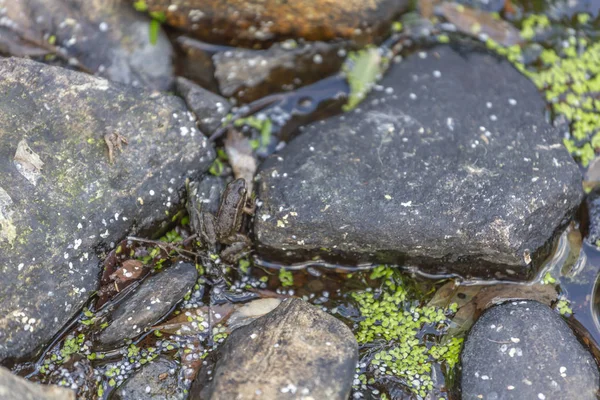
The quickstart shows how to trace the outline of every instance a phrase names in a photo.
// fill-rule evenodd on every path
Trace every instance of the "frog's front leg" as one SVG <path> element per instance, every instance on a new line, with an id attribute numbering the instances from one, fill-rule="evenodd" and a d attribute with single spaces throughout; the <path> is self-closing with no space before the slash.
<path id="1" fill-rule="evenodd" d="M 250 240 L 247 236 L 239 233 L 229 237 L 225 242 L 230 245 L 224 249 L 221 253 L 221 258 L 226 262 L 233 264 L 237 262 L 240 258 L 247 254 L 252 242 Z"/>

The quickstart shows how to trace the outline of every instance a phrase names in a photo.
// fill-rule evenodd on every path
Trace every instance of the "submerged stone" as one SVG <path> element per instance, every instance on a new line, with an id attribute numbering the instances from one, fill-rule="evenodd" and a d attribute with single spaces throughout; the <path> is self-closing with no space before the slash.
<path id="1" fill-rule="evenodd" d="M 0 400 L 75 400 L 75 392 L 69 389 L 60 387 L 55 385 L 44 385 L 30 382 L 20 377 L 14 375 L 6 368 L 0 367 Z"/>
<path id="2" fill-rule="evenodd" d="M 290 41 L 282 43 L 275 43 L 267 50 L 253 50 L 240 48 L 219 52 L 212 57 L 215 68 L 215 77 L 218 81 L 220 92 L 227 97 L 234 97 L 243 103 L 250 102 L 274 93 L 287 92 L 301 86 L 309 84 L 338 72 L 345 59 L 345 51 L 341 51 L 344 47 L 344 43 L 332 43 L 314 42 L 298 44 Z"/>
<path id="3" fill-rule="evenodd" d="M 124 1 L 86 0 L 0 0 L 0 8 L 2 12 L 2 22 L 0 26 L 0 53 L 17 56 L 39 56 L 41 60 L 50 59 L 62 65 L 75 65 L 88 72 L 119 82 L 136 86 L 145 86 L 161 90 L 168 90 L 173 81 L 172 46 L 160 27 L 156 34 L 156 42 L 152 42 L 149 33 L 150 18 L 135 11 L 131 5 Z"/>
<path id="4" fill-rule="evenodd" d="M 221 0 L 145 0 L 150 11 L 165 12 L 167 24 L 191 33 L 199 39 L 233 45 L 243 45 L 250 46 L 289 38 L 315 41 L 320 40 L 352 39 L 362 43 L 377 41 L 387 35 L 391 24 L 410 4 L 406 0 L 347 0 L 343 2 L 334 2 L 326 0 L 306 0 L 299 2 L 290 2 L 278 0 L 229 0 L 225 2 Z"/>
<path id="5" fill-rule="evenodd" d="M 120 386 L 116 389 L 110 399 L 113 400 L 178 400 L 187 398 L 183 388 L 179 387 L 179 367 L 177 363 L 163 356 L 161 356 L 147 364 L 137 371 Z"/>
<path id="6" fill-rule="evenodd" d="M 371 94 L 355 111 L 310 125 L 280 152 L 265 161 L 260 172 L 259 199 L 263 204 L 258 210 L 254 225 L 259 251 L 264 257 L 286 261 L 300 260 L 315 256 L 350 262 L 378 262 L 420 266 L 432 273 L 456 272 L 466 276 L 528 279 L 540 264 L 558 230 L 565 225 L 582 199 L 581 177 L 577 166 L 560 142 L 560 137 L 544 118 L 544 102 L 535 87 L 506 61 L 478 51 L 460 53 L 443 45 L 427 52 L 421 52 L 392 67 L 381 83 L 382 89 Z"/>
<path id="7" fill-rule="evenodd" d="M 280 304 L 276 309 L 231 333 L 221 348 L 217 364 L 211 374 L 204 376 L 205 371 L 200 372 L 191 389 L 191 399 L 227 399 L 240 398 L 255 399 L 302 398 L 347 400 L 350 393 L 354 372 L 358 358 L 358 345 L 350 329 L 343 323 L 332 316 L 299 299 L 288 299 Z M 208 384 L 203 378 L 213 377 Z"/>
<path id="8" fill-rule="evenodd" d="M 126 234 L 162 234 L 174 213 L 181 207 L 186 178 L 196 179 L 209 167 L 214 158 L 214 151 L 195 125 L 195 118 L 188 111 L 182 99 L 112 84 L 107 80 L 23 59 L 0 59 L 0 273 L 0 360 L 31 356 L 72 317 L 96 289 L 99 278 L 99 252 L 111 250 Z"/>
<path id="9" fill-rule="evenodd" d="M 475 324 L 466 340 L 462 354 L 462 399 L 468 400 L 487 399 L 597 399 L 600 375 L 596 363 L 591 355 L 580 343 L 564 320 L 555 312 L 546 306 L 534 301 L 519 301 L 506 303 L 492 308 L 485 312 Z"/>
<path id="10" fill-rule="evenodd" d="M 168 312 L 191 290 L 197 280 L 197 272 L 194 265 L 182 262 L 176 264 L 155 275 L 148 278 L 127 298 L 120 302 L 110 316 L 111 323 L 98 335 L 98 340 L 104 347 L 123 345 L 125 339 L 137 337 Z"/>

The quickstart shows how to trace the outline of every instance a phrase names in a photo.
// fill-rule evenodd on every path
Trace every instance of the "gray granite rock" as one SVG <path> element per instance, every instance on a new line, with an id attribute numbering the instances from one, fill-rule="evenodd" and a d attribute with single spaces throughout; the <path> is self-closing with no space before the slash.
<path id="1" fill-rule="evenodd" d="M 74 64 L 79 65 L 85 70 L 118 82 L 136 86 L 143 86 L 163 90 L 169 89 L 173 83 L 172 46 L 160 27 L 154 45 L 150 40 L 149 30 L 150 18 L 135 11 L 128 1 L 83 0 L 0 0 L 3 21 L 0 27 L 0 51 L 17 57 L 22 46 L 15 46 L 15 42 L 28 43 L 27 56 L 31 50 L 31 44 L 41 42 L 41 54 L 52 54 L 52 48 L 56 47 L 62 56 L 54 59 L 63 65 Z"/>
<path id="2" fill-rule="evenodd" d="M 178 375 L 179 367 L 177 363 L 162 356 L 147 364 L 137 371 L 119 387 L 114 391 L 110 398 L 112 400 L 178 400 L 186 398 L 183 388 L 179 387 L 179 382 Z"/>
<path id="3" fill-rule="evenodd" d="M 111 323 L 98 335 L 98 340 L 104 347 L 123 345 L 126 339 L 135 337 L 143 333 L 145 329 L 157 321 L 163 316 L 193 288 L 197 278 L 197 271 L 194 265 L 183 262 L 178 263 L 148 278 L 127 298 L 120 302 L 110 316 Z"/>
<path id="4" fill-rule="evenodd" d="M 268 258 L 294 261 L 316 256 L 358 262 L 381 262 L 420 266 L 433 273 L 456 272 L 467 276 L 529 278 L 543 259 L 556 232 L 564 226 L 582 199 L 581 178 L 579 169 L 561 143 L 559 135 L 544 119 L 545 104 L 534 85 L 505 61 L 488 54 L 471 50 L 460 53 L 445 45 L 417 54 L 392 68 L 381 82 L 384 89 L 373 93 L 353 112 L 310 125 L 300 135 L 262 165 L 258 197 L 263 204 L 258 211 L 254 226 L 260 254 Z"/>
<path id="5" fill-rule="evenodd" d="M 534 301 L 520 301 L 507 303 L 493 307 L 484 313 L 473 327 L 466 341 L 461 355 L 462 367 L 462 399 L 467 400 L 490 399 L 540 399 L 544 400 L 563 399 L 597 399 L 600 387 L 600 376 L 597 365 L 590 353 L 580 343 L 564 320 L 555 312 L 546 306 Z"/>
<path id="6" fill-rule="evenodd" d="M 99 277 L 99 259 L 97 252 L 108 251 L 127 234 L 163 234 L 171 215 L 180 209 L 186 178 L 197 179 L 214 160 L 214 150 L 195 126 L 195 119 L 179 97 L 162 95 L 111 83 L 107 80 L 22 59 L 0 59 L 0 206 L 0 299 L 0 360 L 31 356 L 72 317 L 96 289 Z M 121 152 L 115 147 L 111 165 L 105 135 L 117 133 L 128 139 Z"/>
<path id="7" fill-rule="evenodd" d="M 206 135 L 209 136 L 218 128 L 222 125 L 222 121 L 230 111 L 231 106 L 226 99 L 211 92 L 201 87 L 189 80 L 181 77 L 176 78 L 176 90 L 178 94 L 184 98 L 188 107 L 197 117 L 200 130 Z"/>
<path id="8" fill-rule="evenodd" d="M 190 392 L 193 399 L 232 399 L 236 398 L 253 399 L 332 399 L 347 400 L 351 389 L 354 371 L 358 358 L 357 343 L 350 329 L 339 320 L 311 305 L 298 299 L 290 299 L 283 302 L 273 311 L 247 325 L 237 329 L 229 336 L 220 351 L 219 358 L 210 382 L 206 382 L 202 379 L 196 379 Z"/>
<path id="9" fill-rule="evenodd" d="M 75 400 L 75 392 L 69 389 L 63 388 L 53 385 L 43 385 L 31 382 L 14 375 L 6 368 L 0 367 L 0 400 Z"/>

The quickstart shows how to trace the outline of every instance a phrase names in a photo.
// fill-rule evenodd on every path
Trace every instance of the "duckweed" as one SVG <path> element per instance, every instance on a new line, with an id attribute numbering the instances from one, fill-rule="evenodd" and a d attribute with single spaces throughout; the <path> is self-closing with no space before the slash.
<path id="1" fill-rule="evenodd" d="M 563 141 L 568 150 L 585 168 L 595 156 L 595 150 L 600 147 L 600 101 L 596 98 L 600 88 L 600 42 L 593 43 L 586 37 L 585 30 L 590 18 L 588 14 L 579 14 L 576 19 L 577 25 L 575 30 L 567 30 L 569 35 L 551 48 L 540 49 L 539 58 L 525 67 L 522 50 L 519 46 L 503 47 L 488 38 L 487 47 L 504 56 L 521 72 L 530 79 L 544 95 L 553 113 L 554 118 L 566 121 L 570 129 Z M 521 37 L 528 41 L 532 41 L 539 35 L 551 33 L 552 24 L 546 15 L 531 15 L 522 22 Z"/>
<path id="2" fill-rule="evenodd" d="M 441 336 L 450 324 L 449 316 L 456 311 L 456 303 L 446 309 L 424 306 L 415 306 L 402 282 L 395 275 L 395 270 L 382 266 L 373 270 L 369 278 L 384 280 L 382 288 L 374 291 L 365 291 L 354 293 L 353 298 L 357 301 L 362 318 L 356 334 L 358 342 L 366 348 L 370 348 L 367 371 L 371 372 L 376 380 L 382 376 L 393 376 L 402 380 L 409 390 L 420 397 L 424 397 L 433 389 L 434 385 L 431 375 L 433 361 L 444 362 L 450 370 L 457 364 L 463 338 L 451 338 L 445 342 L 433 345 L 419 334 L 429 327 L 435 328 L 436 334 Z M 363 384 L 370 382 L 364 374 L 357 378 Z"/>

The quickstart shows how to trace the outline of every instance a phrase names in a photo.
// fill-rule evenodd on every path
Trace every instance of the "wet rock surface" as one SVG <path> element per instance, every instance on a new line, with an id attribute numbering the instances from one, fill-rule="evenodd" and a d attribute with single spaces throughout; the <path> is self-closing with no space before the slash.
<path id="1" fill-rule="evenodd" d="M 188 107 L 196 116 L 198 120 L 198 125 L 200 129 L 205 135 L 210 136 L 215 130 L 221 126 L 223 118 L 229 113 L 231 106 L 227 100 L 197 85 L 193 82 L 179 76 L 176 80 L 176 90 L 179 95 L 184 98 Z"/>
<path id="2" fill-rule="evenodd" d="M 195 126 L 195 120 L 180 98 L 155 94 L 110 83 L 106 80 L 22 59 L 0 59 L 0 108 L 4 117 L 0 119 L 0 269 L 3 277 L 0 288 L 0 361 L 10 357 L 20 358 L 34 353 L 40 345 L 48 341 L 78 310 L 96 288 L 99 277 L 97 250 L 108 250 L 128 232 L 139 234 L 162 232 L 166 227 L 162 222 L 179 208 L 186 178 L 198 178 L 212 162 L 215 153 Z M 122 151 L 113 145 L 112 164 L 105 138 L 108 133 L 110 139 L 126 138 L 129 144 L 121 143 Z"/>
<path id="3" fill-rule="evenodd" d="M 465 344 L 462 354 L 462 399 L 469 400 L 494 398 L 501 399 L 597 399 L 600 375 L 596 364 L 590 353 L 582 346 L 568 326 L 559 315 L 546 306 L 532 301 L 519 301 L 506 303 L 492 308 L 485 312 L 472 329 Z"/>
<path id="4" fill-rule="evenodd" d="M 234 97 L 243 102 L 250 102 L 270 94 L 289 91 L 301 86 L 311 83 L 338 72 L 345 58 L 346 53 L 343 49 L 343 43 L 331 43 L 315 42 L 299 44 L 289 41 L 281 44 L 277 43 L 265 50 L 234 49 L 217 53 L 212 57 L 215 68 L 215 77 L 219 85 L 220 93 L 227 97 Z"/>
<path id="5" fill-rule="evenodd" d="M 245 326 L 234 331 L 227 339 L 220 351 L 219 361 L 211 375 L 214 379 L 206 385 L 201 379 L 197 379 L 191 390 L 191 398 L 200 399 L 222 399 L 243 398 L 252 399 L 267 398 L 271 399 L 282 398 L 347 399 L 351 388 L 354 370 L 358 357 L 356 341 L 349 328 L 340 321 L 313 306 L 298 299 L 290 299 L 281 303 L 275 310 Z"/>
<path id="6" fill-rule="evenodd" d="M 71 390 L 53 385 L 43 385 L 30 382 L 20 377 L 15 376 L 7 369 L 0 367 L 0 400 L 13 400 L 17 399 L 22 400 L 75 400 L 75 393 Z"/>
<path id="7" fill-rule="evenodd" d="M 110 400 L 137 400 L 141 399 L 156 400 L 177 400 L 187 398 L 183 391 L 179 386 L 177 374 L 179 370 L 177 363 L 165 357 L 161 356 L 146 365 L 139 370 L 113 393 Z"/>
<path id="8" fill-rule="evenodd" d="M 246 46 L 288 38 L 326 41 L 337 39 L 351 39 L 361 42 L 373 42 L 386 34 L 395 17 L 408 7 L 408 1 L 388 0 L 349 0 L 341 3 L 321 0 L 310 0 L 299 2 L 282 2 L 278 0 L 232 0 L 225 2 L 218 0 L 146 0 L 151 11 L 163 11 L 166 15 L 168 24 L 189 32 L 200 39 L 233 45 L 242 45 Z"/>
<path id="9" fill-rule="evenodd" d="M 369 95 L 358 111 L 310 125 L 282 151 L 265 161 L 260 174 L 259 199 L 264 203 L 255 217 L 255 231 L 259 251 L 268 257 L 293 260 L 318 254 L 325 258 L 341 256 L 355 262 L 362 261 L 420 265 L 436 273 L 452 271 L 470 276 L 528 278 L 547 249 L 549 241 L 566 222 L 582 199 L 581 178 L 578 168 L 560 142 L 560 137 L 545 121 L 543 112 L 545 105 L 536 88 L 507 62 L 490 55 L 471 50 L 460 53 L 448 47 L 442 46 L 412 56 L 404 62 L 393 66 L 381 83 L 384 89 Z"/>
<path id="10" fill-rule="evenodd" d="M 593 244 L 597 243 L 600 238 L 600 189 L 597 188 L 590 193 L 586 198 L 586 204 L 589 214 L 589 232 L 585 239 L 589 243 Z"/>
<path id="11" fill-rule="evenodd" d="M 0 52 L 17 56 L 38 56 L 50 54 L 55 61 L 62 65 L 75 64 L 87 72 L 94 73 L 114 81 L 136 86 L 145 86 L 161 90 L 168 90 L 173 83 L 172 47 L 164 33 L 158 29 L 155 43 L 151 42 L 148 30 L 150 18 L 134 11 L 132 6 L 125 1 L 83 0 L 22 0 L 18 1 L 0 0 L 0 9 L 3 9 L 3 21 L 0 27 Z"/>
<path id="12" fill-rule="evenodd" d="M 125 339 L 136 337 L 163 316 L 192 289 L 197 279 L 197 272 L 194 265 L 182 262 L 178 263 L 155 275 L 148 278 L 127 298 L 120 303 L 112 313 L 110 325 L 103 330 L 98 337 L 98 341 L 105 346 L 121 345 Z"/>

